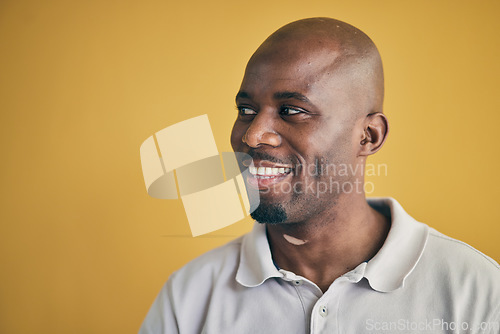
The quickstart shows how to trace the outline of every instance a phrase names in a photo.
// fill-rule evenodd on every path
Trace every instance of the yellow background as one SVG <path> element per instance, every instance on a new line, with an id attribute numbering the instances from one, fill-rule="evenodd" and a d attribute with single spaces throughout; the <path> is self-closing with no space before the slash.
<path id="1" fill-rule="evenodd" d="M 377 44 L 384 60 L 386 77 L 386 111 L 391 123 L 391 131 L 386 147 L 368 162 L 388 164 L 388 175 L 370 178 L 376 185 L 374 196 L 395 196 L 412 216 L 455 238 L 461 239 L 499 261 L 500 249 L 498 128 L 500 123 L 499 64 L 500 1 L 384 1 L 268 1 L 13 1 L 1 0 L 0 5 L 0 140 L 1 149 L 0 268 L 0 333 L 135 333 L 165 279 L 188 260 L 251 229 L 248 220 L 200 238 L 190 238 L 188 223 L 180 201 L 157 200 L 146 196 L 138 150 L 143 140 L 168 125 L 205 113 L 209 116 L 219 151 L 229 150 L 229 132 L 236 115 L 233 101 L 249 56 L 265 37 L 284 23 L 305 17 L 328 16 L 342 19 L 364 30 Z"/>

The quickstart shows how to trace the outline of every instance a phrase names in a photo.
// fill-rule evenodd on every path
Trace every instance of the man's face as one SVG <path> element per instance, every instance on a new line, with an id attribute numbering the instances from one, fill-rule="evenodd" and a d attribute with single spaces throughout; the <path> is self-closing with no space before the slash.
<path id="1" fill-rule="evenodd" d="M 355 177 L 360 171 L 355 170 L 357 165 L 356 152 L 359 142 L 356 138 L 359 121 L 356 116 L 360 107 L 355 91 L 349 83 L 349 74 L 332 65 L 332 51 L 325 50 L 294 52 L 285 48 L 280 52 L 269 52 L 253 58 L 247 68 L 236 102 L 239 113 L 232 131 L 231 144 L 235 152 L 244 152 L 253 157 L 254 168 L 249 169 L 252 175 L 247 178 L 247 186 L 258 188 L 261 196 L 259 208 L 251 215 L 257 220 L 264 223 L 297 223 L 312 219 L 334 205 L 335 199 L 342 193 L 356 191 Z"/>

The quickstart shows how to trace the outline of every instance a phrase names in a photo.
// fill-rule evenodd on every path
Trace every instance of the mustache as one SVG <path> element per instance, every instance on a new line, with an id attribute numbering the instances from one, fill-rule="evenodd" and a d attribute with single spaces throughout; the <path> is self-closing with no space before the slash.
<path id="1" fill-rule="evenodd" d="M 276 157 L 267 153 L 259 151 L 254 150 L 256 149 L 252 149 L 245 153 L 250 156 L 252 159 L 257 160 L 266 160 L 274 163 L 288 165 L 296 165 L 293 158 L 291 157 L 287 157 L 283 159 L 281 158 Z"/>

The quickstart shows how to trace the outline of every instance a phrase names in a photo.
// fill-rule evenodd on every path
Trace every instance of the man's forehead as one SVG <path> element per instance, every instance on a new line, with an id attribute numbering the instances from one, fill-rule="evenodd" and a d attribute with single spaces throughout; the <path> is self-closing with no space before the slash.
<path id="1" fill-rule="evenodd" d="M 340 56 L 343 52 L 342 44 L 334 39 L 311 37 L 310 39 L 298 38 L 293 38 L 276 41 L 265 41 L 254 54 L 248 63 L 248 67 L 256 67 L 269 65 L 274 66 L 293 67 L 305 64 L 313 65 L 319 62 L 325 64 L 330 63 Z"/>
<path id="2" fill-rule="evenodd" d="M 309 94 L 309 92 L 315 85 L 318 80 L 312 76 L 294 76 L 293 73 L 288 73 L 284 75 L 279 74 L 275 76 L 272 72 L 267 72 L 251 72 L 246 74 L 243 81 L 239 92 L 236 97 L 238 99 L 252 99 L 260 97 L 264 95 L 271 96 L 275 99 L 284 99 L 289 98 L 302 99 Z M 291 93 L 297 94 L 292 96 Z"/>
<path id="3" fill-rule="evenodd" d="M 248 64 L 241 86 L 243 90 L 256 89 L 267 89 L 269 85 L 280 91 L 298 91 L 307 92 L 310 88 L 319 83 L 326 77 L 332 79 L 336 73 L 336 60 L 339 54 L 337 51 L 318 50 L 312 52 L 297 54 L 289 54 L 277 53 L 272 55 L 268 54 L 258 57 L 254 57 Z"/>
<path id="4" fill-rule="evenodd" d="M 312 84 L 321 73 L 315 66 L 308 65 L 307 63 L 285 64 L 284 63 L 280 64 L 261 63 L 257 65 L 249 67 L 245 73 L 242 85 L 251 85 L 256 83 L 260 85 L 270 84 L 277 85 L 283 84 L 284 85 L 297 85 L 299 86 Z"/>

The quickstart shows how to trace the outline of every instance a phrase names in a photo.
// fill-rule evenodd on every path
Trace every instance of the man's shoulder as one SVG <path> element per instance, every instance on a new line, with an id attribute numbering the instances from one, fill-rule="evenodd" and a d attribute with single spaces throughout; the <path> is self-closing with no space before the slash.
<path id="1" fill-rule="evenodd" d="M 182 284 L 186 284 L 193 281 L 203 280 L 205 281 L 210 280 L 216 276 L 225 275 L 229 275 L 237 270 L 239 262 L 241 245 L 244 237 L 244 235 L 223 245 L 209 251 L 201 255 L 190 261 L 171 275 L 169 279 L 170 283 Z"/>
<path id="2" fill-rule="evenodd" d="M 207 252 L 195 258 L 173 273 L 160 291 L 143 324 L 140 333 L 164 333 L 168 332 L 195 333 L 202 332 L 205 317 L 213 295 L 217 289 L 234 289 L 237 283 L 234 278 L 240 262 L 240 249 L 244 237 L 240 237 L 221 246 Z M 217 309 L 222 307 L 215 304 Z"/>
<path id="3" fill-rule="evenodd" d="M 431 228 L 430 228 L 425 252 L 423 253 L 418 277 L 428 282 L 432 282 L 432 286 L 436 289 L 450 293 L 450 295 L 460 295 L 463 300 L 484 300 L 491 304 L 491 307 L 497 304 L 500 297 L 500 266 L 491 258 L 466 243 L 447 236 Z"/>
<path id="4" fill-rule="evenodd" d="M 445 235 L 430 227 L 427 242 L 421 259 L 416 268 L 416 274 L 412 282 L 420 286 L 420 291 L 426 291 L 426 298 L 437 298 L 436 305 L 442 300 L 447 301 L 443 307 L 458 313 L 462 319 L 480 319 L 484 321 L 498 318 L 500 309 L 498 302 L 500 298 L 500 266 L 491 258 L 466 243 Z M 474 308 L 469 307 L 474 304 Z"/>
<path id="5" fill-rule="evenodd" d="M 458 269 L 470 269 L 475 268 L 479 270 L 487 270 L 500 276 L 500 265 L 493 259 L 466 243 L 448 236 L 438 231 L 433 228 L 429 228 L 429 238 L 427 247 L 434 258 L 443 261 L 445 261 Z"/>

